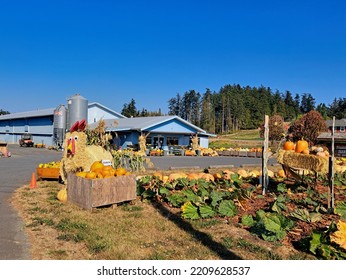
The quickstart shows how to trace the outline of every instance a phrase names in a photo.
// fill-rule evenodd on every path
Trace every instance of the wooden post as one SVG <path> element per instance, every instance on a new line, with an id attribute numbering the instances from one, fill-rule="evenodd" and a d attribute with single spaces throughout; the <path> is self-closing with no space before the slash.
<path id="1" fill-rule="evenodd" d="M 333 116 L 332 126 L 332 130 L 331 134 L 332 138 L 331 152 L 331 156 L 329 159 L 329 170 L 328 175 L 329 179 L 328 198 L 328 210 L 332 213 L 334 210 L 334 173 L 335 173 L 334 169 L 335 153 L 334 145 L 335 139 L 334 141 L 335 122 L 335 116 Z"/>
<path id="2" fill-rule="evenodd" d="M 262 151 L 262 191 L 263 195 L 265 195 L 267 191 L 268 183 L 268 165 L 267 167 L 268 161 L 268 157 L 269 153 L 268 153 L 269 133 L 269 116 L 267 115 L 265 115 L 264 134 L 264 143 Z"/>

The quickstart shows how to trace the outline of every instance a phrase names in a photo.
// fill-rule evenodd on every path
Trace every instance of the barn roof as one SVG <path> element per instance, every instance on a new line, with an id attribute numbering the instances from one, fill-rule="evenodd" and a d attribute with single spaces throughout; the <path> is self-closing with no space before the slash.
<path id="1" fill-rule="evenodd" d="M 0 120 L 7 120 L 18 119 L 35 117 L 39 117 L 53 115 L 54 113 L 55 108 L 50 108 L 46 109 L 39 109 L 31 111 L 21 112 L 3 115 L 0 116 Z"/>
<path id="2" fill-rule="evenodd" d="M 181 123 L 189 127 L 193 130 L 199 133 L 206 133 L 206 131 L 177 116 L 154 116 L 150 117 L 135 117 L 133 118 L 111 119 L 104 120 L 106 125 L 106 131 L 128 131 L 132 130 L 141 131 L 146 131 L 152 128 L 173 120 L 176 120 Z M 93 129 L 97 126 L 97 122 L 89 125 L 89 128 Z"/>

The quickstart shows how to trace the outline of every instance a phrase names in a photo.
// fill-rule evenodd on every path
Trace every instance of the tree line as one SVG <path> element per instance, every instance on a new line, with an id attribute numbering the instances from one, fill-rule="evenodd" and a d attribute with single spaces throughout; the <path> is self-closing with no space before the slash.
<path id="1" fill-rule="evenodd" d="M 282 116 L 285 122 L 291 122 L 314 109 L 321 114 L 325 120 L 334 116 L 338 119 L 346 118 L 346 98 L 335 99 L 329 106 L 323 103 L 316 105 L 315 99 L 310 93 L 296 94 L 294 95 L 288 90 L 283 93 L 277 90 L 273 92 L 268 86 L 252 87 L 248 86 L 242 87 L 239 85 L 226 85 L 217 92 L 208 89 L 202 94 L 194 90 L 187 91 L 183 94 L 177 93 L 175 97 L 169 99 L 168 103 L 169 115 L 177 115 L 209 132 L 217 134 L 227 133 L 242 129 L 251 129 L 258 128 L 263 123 L 264 115 L 278 115 Z"/>
<path id="2" fill-rule="evenodd" d="M 268 87 L 261 86 L 259 87 L 241 86 L 238 84 L 222 86 L 218 92 L 208 89 L 203 93 L 193 90 L 187 91 L 183 94 L 178 93 L 173 97 L 168 100 L 168 115 L 176 115 L 211 133 L 219 134 L 228 133 L 243 129 L 254 129 L 260 127 L 263 123 L 265 114 L 271 116 L 277 115 L 282 116 L 284 122 L 292 122 L 298 119 L 305 114 L 313 110 L 319 112 L 326 121 L 334 116 L 338 119 L 346 118 L 346 98 L 335 98 L 333 102 L 328 105 L 321 103 L 316 106 L 315 98 L 309 93 L 297 94 L 293 94 L 287 90 L 285 92 L 275 91 Z M 137 110 L 135 100 L 131 99 L 130 103 L 125 103 L 121 112 L 125 117 L 135 117 L 158 116 L 162 115 L 161 110 L 155 111 L 149 111 L 145 109 Z"/>

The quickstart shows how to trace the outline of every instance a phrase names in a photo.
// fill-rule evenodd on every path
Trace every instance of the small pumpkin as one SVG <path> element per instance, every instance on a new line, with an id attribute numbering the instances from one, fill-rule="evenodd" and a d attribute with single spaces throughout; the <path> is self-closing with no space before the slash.
<path id="1" fill-rule="evenodd" d="M 278 176 L 282 178 L 285 178 L 286 176 L 286 174 L 284 170 L 282 169 L 281 168 L 278 172 Z"/>
<path id="2" fill-rule="evenodd" d="M 295 146 L 294 142 L 288 140 L 288 141 L 285 142 L 283 146 L 283 150 L 295 150 Z"/>
<path id="3" fill-rule="evenodd" d="M 249 177 L 249 176 L 248 172 L 243 169 L 241 169 L 237 171 L 237 174 L 241 177 L 245 178 Z"/>
<path id="4" fill-rule="evenodd" d="M 323 151 L 319 151 L 321 152 L 317 152 L 316 155 L 317 156 L 322 157 L 326 157 L 326 153 Z"/>
<path id="5" fill-rule="evenodd" d="M 302 138 L 301 140 L 297 141 L 296 147 L 295 148 L 295 152 L 300 153 L 301 153 L 305 150 L 309 148 L 308 142 Z"/>
<path id="6" fill-rule="evenodd" d="M 60 190 L 57 194 L 57 199 L 60 201 L 65 203 L 66 201 L 67 203 L 67 188 L 64 188 Z"/>
<path id="7" fill-rule="evenodd" d="M 214 176 L 212 174 L 206 173 L 202 173 L 201 175 L 200 173 L 200 178 L 203 179 L 208 182 L 214 181 Z"/>

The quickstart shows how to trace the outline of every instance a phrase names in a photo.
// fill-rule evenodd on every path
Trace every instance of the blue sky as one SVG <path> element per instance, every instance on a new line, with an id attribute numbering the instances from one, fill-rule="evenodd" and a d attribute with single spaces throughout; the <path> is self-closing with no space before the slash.
<path id="1" fill-rule="evenodd" d="M 315 1 L 299 1 L 203 0 L 141 1 L 91 0 L 77 1 L 73 0 L 39 1 L 0 0 L 0 109 L 16 112 L 53 107 L 65 103 L 69 96 L 79 93 L 91 102 L 96 101 L 120 112 L 124 104 L 134 99 L 138 109 L 159 110 L 167 114 L 168 100 L 191 89 L 204 93 L 206 88 L 217 91 L 226 84 L 239 84 L 243 86 L 264 86 L 282 92 L 288 90 L 295 94 L 311 93 L 317 104 L 322 103 L 330 104 L 334 98 L 346 98 L 346 2 L 341 0 Z"/>

